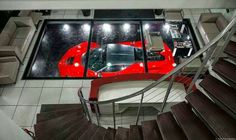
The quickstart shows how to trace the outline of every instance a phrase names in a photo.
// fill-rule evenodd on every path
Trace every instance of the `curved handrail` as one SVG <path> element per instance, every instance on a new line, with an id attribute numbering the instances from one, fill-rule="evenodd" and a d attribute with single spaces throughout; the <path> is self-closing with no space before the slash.
<path id="1" fill-rule="evenodd" d="M 169 77 L 176 73 L 191 62 L 196 58 L 198 57 L 212 47 L 214 47 L 217 45 L 213 45 L 216 43 L 229 31 L 231 30 L 234 25 L 235 27 L 236 21 L 236 17 L 234 17 L 231 21 L 226 27 L 223 31 L 222 31 L 212 40 L 201 49 L 194 54 L 188 59 L 182 63 L 180 64 L 174 69 L 170 72 L 159 79 L 141 90 L 129 95 L 122 97 L 108 100 L 102 101 L 91 101 L 84 99 L 81 93 L 83 92 L 79 92 L 79 96 L 84 102 L 92 104 L 106 104 L 120 101 L 128 99 L 136 96 L 141 95 L 141 94 L 146 92 L 154 87 L 165 80 Z"/>

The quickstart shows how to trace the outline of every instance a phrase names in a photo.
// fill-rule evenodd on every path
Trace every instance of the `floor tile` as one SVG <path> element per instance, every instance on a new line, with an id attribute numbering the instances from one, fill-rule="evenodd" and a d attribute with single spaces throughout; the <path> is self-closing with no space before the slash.
<path id="1" fill-rule="evenodd" d="M 194 18 L 195 23 L 198 23 L 200 16 L 201 15 L 193 15 L 193 20 Z"/>
<path id="2" fill-rule="evenodd" d="M 77 103 L 81 102 L 79 100 L 78 94 L 77 96 L 78 88 L 63 88 L 61 96 L 59 103 Z"/>
<path id="3" fill-rule="evenodd" d="M 18 105 L 38 105 L 39 99 L 41 94 L 42 88 L 23 88 L 22 94 L 19 101 Z"/>
<path id="4" fill-rule="evenodd" d="M 85 87 L 91 87 L 91 81 L 93 80 L 83 80 L 83 82 L 82 86 Z"/>
<path id="5" fill-rule="evenodd" d="M 100 118 L 100 123 L 103 125 L 113 125 L 114 124 L 113 117 L 112 115 L 101 115 Z M 116 118 L 115 116 L 116 121 L 116 125 L 121 125 L 122 123 L 121 115 L 120 114 L 116 114 Z M 96 122 L 96 118 L 94 117 L 95 122 Z"/>
<path id="6" fill-rule="evenodd" d="M 32 126 L 34 126 L 36 124 L 37 118 L 37 114 L 40 113 L 41 107 L 41 105 L 39 105 L 38 107 L 37 105 L 36 113 L 35 113 Z M 33 130 L 34 132 L 34 129 Z"/>
<path id="7" fill-rule="evenodd" d="M 51 14 L 50 19 L 63 19 L 64 17 L 64 15 L 52 15 Z"/>
<path id="8" fill-rule="evenodd" d="M 51 15 L 64 15 L 65 14 L 65 10 L 52 10 L 51 13 Z"/>
<path id="9" fill-rule="evenodd" d="M 59 102 L 60 97 L 62 90 L 62 88 L 43 88 L 39 103 L 40 104 L 58 104 Z"/>
<path id="10" fill-rule="evenodd" d="M 135 116 L 122 116 L 122 118 L 121 122 L 122 120 L 121 124 L 124 125 L 128 124 L 135 125 L 137 117 Z M 140 116 L 139 119 L 142 120 L 143 118 L 142 117 L 144 116 Z"/>
<path id="11" fill-rule="evenodd" d="M 31 55 L 34 47 L 35 41 L 34 41 L 36 37 L 37 39 L 38 35 L 35 35 L 35 36 L 32 41 L 32 44 L 34 45 L 31 45 L 27 52 L 26 57 L 26 58 L 30 58 Z"/>
<path id="12" fill-rule="evenodd" d="M 90 88 L 84 88 L 83 86 L 82 90 L 83 96 L 85 99 L 89 99 L 90 92 Z"/>
<path id="13" fill-rule="evenodd" d="M 64 80 L 64 82 L 63 87 L 67 87 L 65 88 L 70 87 L 77 87 L 78 88 L 82 86 L 82 80 Z"/>
<path id="14" fill-rule="evenodd" d="M 38 26 L 38 29 L 35 34 L 32 40 L 29 48 L 26 55 L 26 58 L 29 58 L 31 55 L 33 50 L 39 34 L 39 32 L 42 26 L 42 22 L 40 22 Z"/>
<path id="15" fill-rule="evenodd" d="M 0 87 L 0 96 L 1 96 L 4 89 L 3 87 Z"/>
<path id="16" fill-rule="evenodd" d="M 78 17 L 78 15 L 64 15 L 64 17 L 62 18 L 67 19 L 77 19 Z"/>
<path id="17" fill-rule="evenodd" d="M 45 80 L 28 80 L 25 82 L 25 86 L 23 87 L 43 87 L 44 81 Z"/>
<path id="18" fill-rule="evenodd" d="M 191 15 L 192 14 L 190 9 L 184 9 L 183 12 L 184 10 L 184 15 Z"/>
<path id="19" fill-rule="evenodd" d="M 65 15 L 78 15 L 79 11 L 80 10 L 65 10 Z"/>
<path id="20" fill-rule="evenodd" d="M 12 119 L 16 108 L 16 106 L 0 106 L 0 110 L 1 110 L 8 116 Z"/>
<path id="21" fill-rule="evenodd" d="M 63 85 L 63 80 L 45 80 L 43 88 L 44 87 L 62 87 Z"/>
<path id="22" fill-rule="evenodd" d="M 29 58 L 25 58 L 23 64 L 20 65 L 20 70 L 18 71 L 23 72 L 24 72 L 29 60 Z"/>
<path id="23" fill-rule="evenodd" d="M 24 127 L 31 127 L 32 125 L 33 119 L 35 115 L 37 107 L 38 106 L 17 106 L 16 111 L 14 115 L 13 119 L 19 126 Z"/>
<path id="24" fill-rule="evenodd" d="M 200 15 L 201 13 L 205 13 L 206 12 L 205 9 L 191 9 L 191 13 L 194 15 Z"/>
<path id="25" fill-rule="evenodd" d="M 0 97 L 0 105 L 17 105 L 17 103 L 19 99 L 21 94 L 22 88 L 4 88 L 4 89 L 1 96 Z"/>

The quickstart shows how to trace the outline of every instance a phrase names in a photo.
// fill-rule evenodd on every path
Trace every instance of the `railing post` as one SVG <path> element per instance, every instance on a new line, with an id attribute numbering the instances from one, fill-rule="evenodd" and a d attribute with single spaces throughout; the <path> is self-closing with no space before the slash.
<path id="1" fill-rule="evenodd" d="M 176 74 L 172 75 L 171 79 L 166 92 L 163 103 L 162 102 L 162 106 L 160 112 L 163 112 L 164 109 L 168 98 L 173 85 L 173 83 L 177 74 L 179 73 L 177 72 Z"/>
<path id="2" fill-rule="evenodd" d="M 113 116 L 113 121 L 114 129 L 116 129 L 116 121 L 115 108 L 115 102 L 112 102 L 112 106 Z"/>
<path id="3" fill-rule="evenodd" d="M 98 109 L 98 104 L 94 104 L 96 117 L 98 126 L 100 126 L 99 114 Z"/>
<path id="4" fill-rule="evenodd" d="M 191 90 L 193 87 L 198 78 L 206 65 L 208 61 L 211 57 L 212 56 L 214 51 L 216 48 L 213 47 L 211 48 L 210 49 L 207 53 L 206 56 L 201 65 L 197 71 L 194 77 L 189 86 L 187 90 L 187 94 L 188 94 L 192 91 Z"/>
<path id="5" fill-rule="evenodd" d="M 89 121 L 92 122 L 92 120 L 89 112 L 88 109 L 86 102 L 83 102 L 83 105 L 85 109 L 85 111 Z"/>
<path id="6" fill-rule="evenodd" d="M 87 107 L 86 103 L 83 99 L 83 94 L 81 90 L 82 89 L 79 89 L 78 94 L 82 107 L 85 114 L 88 118 L 88 119 L 91 123 L 91 120 L 92 122 L 90 114 Z"/>
<path id="7" fill-rule="evenodd" d="M 138 109 L 136 121 L 136 125 L 138 125 L 139 120 L 140 112 L 142 106 L 144 94 L 144 91 L 141 95 L 141 98 L 140 103 Z"/>

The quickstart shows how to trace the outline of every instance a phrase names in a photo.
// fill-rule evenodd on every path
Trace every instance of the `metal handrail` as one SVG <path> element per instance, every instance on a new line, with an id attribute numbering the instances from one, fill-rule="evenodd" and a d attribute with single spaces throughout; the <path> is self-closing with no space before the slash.
<path id="1" fill-rule="evenodd" d="M 236 23 L 236 17 L 234 17 L 231 21 L 226 27 L 223 31 L 222 31 L 212 40 L 201 49 L 194 54 L 188 59 L 182 63 L 180 64 L 174 69 L 170 72 L 159 79 L 141 90 L 129 95 L 122 97 L 108 100 L 104 101 L 91 101 L 84 99 L 81 93 L 79 93 L 79 96 L 84 102 L 96 105 L 101 104 L 107 104 L 117 102 L 131 98 L 142 94 L 153 88 L 171 76 L 175 74 L 184 67 L 190 63 L 196 58 L 200 56 L 202 54 L 208 50 L 213 47 L 215 47 L 217 46 L 213 44 L 217 43 L 222 37 L 224 37 L 227 32 L 231 30 Z"/>

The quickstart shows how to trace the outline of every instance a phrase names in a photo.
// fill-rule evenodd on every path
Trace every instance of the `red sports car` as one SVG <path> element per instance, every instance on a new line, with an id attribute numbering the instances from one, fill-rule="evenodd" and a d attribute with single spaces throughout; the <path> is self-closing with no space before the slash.
<path id="1" fill-rule="evenodd" d="M 87 77 L 105 77 L 125 74 L 136 73 L 145 73 L 144 65 L 144 61 L 142 45 L 141 41 L 136 41 L 132 42 L 123 42 L 116 44 L 105 44 L 101 46 L 91 41 L 88 63 Z M 61 77 L 83 77 L 85 68 L 86 56 L 88 42 L 84 42 L 80 44 L 73 47 L 67 51 L 58 63 L 59 73 Z M 163 42 L 164 46 L 163 50 L 159 52 L 153 51 L 146 51 L 148 72 L 151 73 L 156 73 L 165 74 L 171 71 L 174 67 L 174 59 L 172 55 L 172 52 L 165 42 Z"/>

